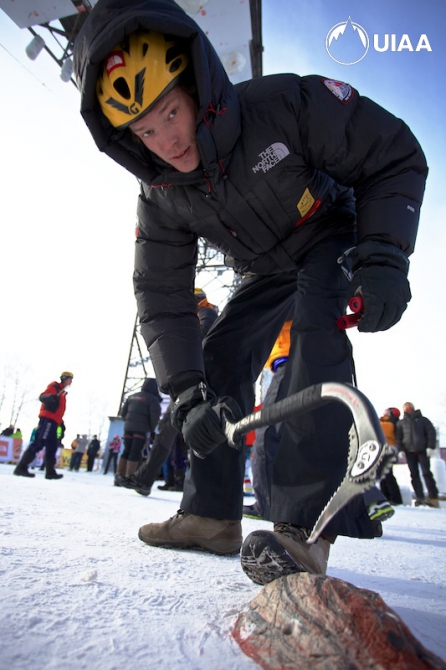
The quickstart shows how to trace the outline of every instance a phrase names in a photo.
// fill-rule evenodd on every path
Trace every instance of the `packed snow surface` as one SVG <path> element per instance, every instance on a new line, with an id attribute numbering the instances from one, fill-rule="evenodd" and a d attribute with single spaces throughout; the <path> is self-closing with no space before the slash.
<path id="1" fill-rule="evenodd" d="M 0 463 L 0 531 L 1 535 L 0 588 L 2 642 L 0 648 L 0 667 L 13 669 L 78 670 L 120 670 L 124 668 L 180 670 L 251 670 L 260 667 L 242 653 L 230 634 L 238 612 L 262 589 L 247 578 L 240 568 L 239 557 L 220 557 L 207 553 L 148 547 L 137 538 L 138 527 L 146 523 L 163 521 L 175 514 L 180 505 L 181 493 L 158 491 L 156 483 L 151 496 L 146 498 L 130 490 L 113 487 L 113 476 L 99 472 L 65 472 L 62 481 L 46 480 L 38 470 L 34 479 L 13 476 L 13 466 Z M 398 506 L 394 517 L 384 523 L 384 537 L 372 541 L 338 538 L 331 551 L 328 574 L 380 593 L 388 605 L 396 610 L 422 644 L 446 661 L 446 508 L 434 509 Z M 243 535 L 260 528 L 273 528 L 271 523 L 243 518 Z"/>

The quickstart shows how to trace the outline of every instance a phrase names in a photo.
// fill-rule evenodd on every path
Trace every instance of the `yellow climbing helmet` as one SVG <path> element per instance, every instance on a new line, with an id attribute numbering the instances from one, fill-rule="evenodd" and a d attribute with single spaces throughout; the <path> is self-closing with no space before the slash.
<path id="1" fill-rule="evenodd" d="M 96 92 L 103 113 L 115 128 L 124 128 L 147 112 L 154 103 L 173 88 L 178 82 L 178 78 L 188 65 L 189 59 L 182 46 L 169 36 L 150 30 L 142 30 L 130 34 L 111 51 L 105 59 L 96 83 Z"/>
<path id="2" fill-rule="evenodd" d="M 207 297 L 206 294 L 202 288 L 194 288 L 194 294 L 197 301 L 198 302 L 206 298 Z"/>

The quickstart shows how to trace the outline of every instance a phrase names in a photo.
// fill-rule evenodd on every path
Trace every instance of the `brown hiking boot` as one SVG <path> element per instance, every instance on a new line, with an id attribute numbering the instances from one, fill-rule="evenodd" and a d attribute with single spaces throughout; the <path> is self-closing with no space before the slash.
<path id="1" fill-rule="evenodd" d="M 229 554 L 235 554 L 239 552 L 242 541 L 241 521 L 221 520 L 193 515 L 182 510 L 178 510 L 177 514 L 165 522 L 148 524 L 140 528 L 138 535 L 141 540 L 149 545 L 170 548 L 192 548 L 199 549 L 222 555 Z"/>
<path id="2" fill-rule="evenodd" d="M 241 564 L 242 568 L 249 578 L 257 584 L 264 585 L 282 576 L 302 572 L 324 575 L 326 574 L 330 545 L 329 541 L 320 536 L 314 544 L 309 545 L 305 543 L 309 535 L 309 530 L 287 523 L 275 522 L 273 531 L 254 531 L 244 541 L 241 552 Z"/>
<path id="3" fill-rule="evenodd" d="M 426 498 L 425 501 L 425 505 L 429 507 L 436 508 L 440 508 L 440 504 L 438 499 L 436 498 Z"/>

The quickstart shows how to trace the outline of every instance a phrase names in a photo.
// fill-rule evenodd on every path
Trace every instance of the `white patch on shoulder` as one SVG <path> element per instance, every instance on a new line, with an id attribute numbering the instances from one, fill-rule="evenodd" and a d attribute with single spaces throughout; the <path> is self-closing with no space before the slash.
<path id="1" fill-rule="evenodd" d="M 329 79 L 323 79 L 322 82 L 331 93 L 341 102 L 346 105 L 350 102 L 353 96 L 354 91 L 350 85 L 346 83 L 340 81 Z"/>

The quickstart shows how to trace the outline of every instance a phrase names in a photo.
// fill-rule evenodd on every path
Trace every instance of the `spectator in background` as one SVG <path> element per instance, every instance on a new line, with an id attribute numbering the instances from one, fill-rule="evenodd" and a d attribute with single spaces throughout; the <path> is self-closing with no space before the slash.
<path id="1" fill-rule="evenodd" d="M 165 484 L 157 486 L 159 490 L 179 491 L 183 491 L 184 481 L 186 472 L 188 465 L 188 448 L 182 436 L 177 432 L 175 432 L 175 439 L 169 454 L 165 462 Z M 131 484 L 128 488 L 134 488 Z"/>
<path id="2" fill-rule="evenodd" d="M 72 447 L 73 451 L 77 448 L 80 438 L 80 434 L 77 434 L 75 439 L 73 440 L 71 444 L 71 449 Z"/>
<path id="3" fill-rule="evenodd" d="M 14 427 L 15 426 L 11 425 L 10 426 L 4 429 L 1 433 L 2 436 L 9 437 L 14 433 Z"/>
<path id="4" fill-rule="evenodd" d="M 392 446 L 395 446 L 395 440 L 396 426 L 399 420 L 400 412 L 397 408 L 392 407 L 385 410 L 382 417 L 380 419 L 380 423 L 387 443 Z M 391 467 L 386 476 L 380 481 L 380 487 L 382 492 L 388 500 L 390 504 L 394 506 L 402 504 L 402 499 L 401 492 Z"/>
<path id="5" fill-rule="evenodd" d="M 425 505 L 439 508 L 438 491 L 434 477 L 431 471 L 427 449 L 436 449 L 436 431 L 430 420 L 423 416 L 420 410 L 416 410 L 412 402 L 406 402 L 403 407 L 404 417 L 396 424 L 395 439 L 397 451 L 404 451 L 410 472 L 412 485 L 416 497 L 415 506 Z M 420 467 L 428 493 L 428 498 L 425 497 L 419 471 Z"/>
<path id="6" fill-rule="evenodd" d="M 176 490 L 182 490 L 186 470 L 189 464 L 187 446 L 182 438 L 178 439 L 179 432 L 172 426 L 171 417 L 172 403 L 169 403 L 159 423 L 159 429 L 154 439 L 151 451 L 145 460 L 131 476 L 126 478 L 125 482 L 121 480 L 125 488 L 133 488 L 140 494 L 146 496 L 150 495 L 153 484 L 163 464 L 166 463 L 166 476 L 164 485 L 157 487 L 163 490 L 168 490 L 172 487 Z M 206 293 L 202 288 L 196 287 L 194 291 L 201 338 L 204 339 L 217 319 L 219 309 L 208 301 Z M 183 464 L 180 463 L 183 456 Z M 175 466 L 177 471 L 175 476 Z"/>
<path id="7" fill-rule="evenodd" d="M 90 442 L 87 449 L 87 471 L 92 473 L 93 469 L 95 460 L 99 454 L 100 448 L 100 442 L 97 437 L 97 435 L 93 435 L 93 439 Z"/>
<path id="8" fill-rule="evenodd" d="M 197 305 L 197 312 L 199 320 L 201 338 L 203 339 L 208 333 L 218 316 L 218 311 L 217 307 L 208 301 L 205 291 L 201 288 L 194 288 L 194 294 Z"/>
<path id="9" fill-rule="evenodd" d="M 65 426 L 63 422 L 61 425 L 57 426 L 56 433 L 57 443 L 57 449 L 63 449 L 64 447 L 62 440 L 64 436 L 65 432 Z M 41 454 L 42 461 L 39 470 L 44 471 L 46 468 L 46 450 L 45 448 Z"/>
<path id="10" fill-rule="evenodd" d="M 119 435 L 115 435 L 113 439 L 109 443 L 109 448 L 107 461 L 103 473 L 105 476 L 108 472 L 111 463 L 113 463 L 113 473 L 116 474 L 118 461 L 118 456 L 121 449 L 122 444 L 121 439 Z"/>
<path id="11" fill-rule="evenodd" d="M 270 520 L 271 516 L 271 494 L 275 461 L 279 448 L 283 425 L 281 421 L 281 423 L 264 427 L 256 430 L 252 459 L 253 488 L 255 499 L 254 505 L 243 505 L 243 515 L 250 518 L 262 518 Z M 291 337 L 291 330 L 293 321 L 290 314 L 283 326 L 266 362 L 265 367 L 271 370 L 273 377 L 267 390 L 262 407 L 266 408 L 286 397 L 287 387 L 286 366 L 289 356 Z M 375 485 L 362 495 L 363 503 L 362 507 L 367 510 L 367 514 L 375 529 L 376 536 L 382 534 L 381 523 L 393 516 L 394 511 L 382 492 Z"/>
<path id="12" fill-rule="evenodd" d="M 77 445 L 74 451 L 71 456 L 69 470 L 78 472 L 82 463 L 82 459 L 86 451 L 88 443 L 88 438 L 86 434 L 83 434 L 77 441 Z"/>
<path id="13" fill-rule="evenodd" d="M 256 430 L 252 458 L 253 490 L 256 502 L 252 505 L 244 505 L 243 510 L 244 517 L 269 519 L 271 504 L 271 492 L 273 469 L 274 462 L 280 442 L 280 430 L 282 423 L 275 425 L 267 426 Z M 272 371 L 273 377 L 266 392 L 262 407 L 266 408 L 284 397 L 283 390 L 283 383 L 290 346 L 290 331 L 293 318 L 289 318 L 284 324 L 278 337 L 264 366 Z"/>
<path id="14" fill-rule="evenodd" d="M 58 427 L 62 426 L 62 431 L 64 431 L 63 417 L 66 409 L 66 403 L 67 387 L 73 382 L 73 373 L 65 371 L 61 373 L 60 382 L 51 382 L 39 398 L 42 403 L 39 414 L 39 422 L 34 440 L 28 447 L 22 456 L 14 471 L 15 475 L 30 477 L 36 476 L 28 471 L 28 467 L 35 458 L 36 454 L 45 447 L 45 457 L 46 479 L 60 479 L 64 476 L 56 472 L 55 467 L 57 449 L 60 445 L 58 433 Z"/>
<path id="15" fill-rule="evenodd" d="M 62 424 L 57 426 L 56 432 L 56 436 L 58 444 L 58 448 L 64 449 L 63 448 L 62 439 L 63 439 L 65 432 L 65 426 L 63 422 Z M 42 461 L 39 470 L 43 471 L 46 467 L 45 450 L 44 448 L 42 456 Z"/>
<path id="16" fill-rule="evenodd" d="M 144 382 L 140 392 L 130 395 L 126 400 L 121 411 L 121 415 L 124 420 L 124 449 L 119 461 L 114 484 L 118 486 L 123 486 L 126 479 L 135 473 L 141 461 L 143 448 L 148 434 L 153 433 L 158 424 L 161 412 L 161 398 L 155 378 L 147 378 Z"/>

